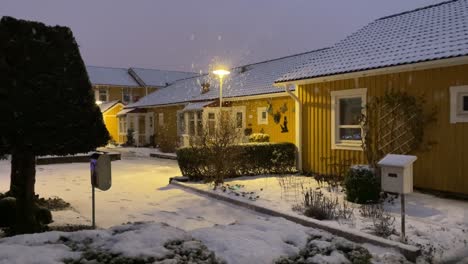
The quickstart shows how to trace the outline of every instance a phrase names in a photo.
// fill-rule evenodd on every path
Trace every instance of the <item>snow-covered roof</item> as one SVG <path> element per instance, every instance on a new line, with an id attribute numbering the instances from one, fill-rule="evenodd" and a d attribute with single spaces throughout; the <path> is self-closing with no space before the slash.
<path id="1" fill-rule="evenodd" d="M 206 106 L 213 103 L 215 101 L 204 101 L 206 102 L 202 102 L 188 103 L 183 110 L 184 111 L 190 111 L 201 110 Z"/>
<path id="2" fill-rule="evenodd" d="M 88 74 L 90 80 L 93 85 L 113 85 L 120 86 L 137 87 L 141 86 L 128 74 L 128 69 L 124 68 L 102 67 L 94 66 L 86 66 Z"/>
<path id="3" fill-rule="evenodd" d="M 284 92 L 273 85 L 275 80 L 290 70 L 294 66 L 308 61 L 322 53 L 326 49 L 322 49 L 262 62 L 242 66 L 231 69 L 231 74 L 224 78 L 223 89 L 223 98 L 241 97 L 246 96 L 277 93 Z M 183 104 L 196 101 L 206 101 L 219 98 L 219 79 L 212 74 L 207 74 L 191 78 L 176 81 L 172 84 L 163 89 L 160 89 L 142 98 L 137 102 L 127 107 L 139 107 L 178 104 Z M 202 94 L 202 84 L 209 84 L 209 91 Z"/>
<path id="4" fill-rule="evenodd" d="M 164 87 L 178 80 L 193 77 L 198 75 L 197 73 L 189 72 L 174 71 L 154 69 L 136 68 L 130 68 L 129 73 L 133 76 L 134 76 L 137 81 L 142 82 L 141 85 L 144 86 Z M 134 74 L 137 76 L 132 75 Z"/>
<path id="5" fill-rule="evenodd" d="M 421 62 L 468 55 L 468 0 L 453 0 L 381 18 L 373 22 L 336 44 L 332 47 L 306 63 L 300 64 L 284 75 L 275 82 L 283 82 L 346 73 L 406 64 Z"/>
<path id="6" fill-rule="evenodd" d="M 378 162 L 378 165 L 383 166 L 397 167 L 401 167 L 402 168 L 410 165 L 416 161 L 418 157 L 410 155 L 406 155 L 388 154 L 383 159 Z"/>
<path id="7" fill-rule="evenodd" d="M 101 111 L 101 113 L 103 113 L 107 111 L 115 105 L 121 102 L 118 100 L 114 100 L 116 101 L 111 101 L 99 104 L 99 107 Z"/>

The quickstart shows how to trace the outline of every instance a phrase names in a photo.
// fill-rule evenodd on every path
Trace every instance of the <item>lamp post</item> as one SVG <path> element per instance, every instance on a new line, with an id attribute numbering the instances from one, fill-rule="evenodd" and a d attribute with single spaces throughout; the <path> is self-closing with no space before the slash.
<path id="1" fill-rule="evenodd" d="M 214 71 L 213 70 L 213 74 L 217 75 L 218 76 L 220 81 L 219 92 L 220 92 L 219 99 L 219 104 L 220 117 L 222 114 L 221 115 L 222 105 L 222 97 L 223 79 L 225 75 L 229 75 L 231 73 L 228 71 L 223 69 L 219 69 Z"/>

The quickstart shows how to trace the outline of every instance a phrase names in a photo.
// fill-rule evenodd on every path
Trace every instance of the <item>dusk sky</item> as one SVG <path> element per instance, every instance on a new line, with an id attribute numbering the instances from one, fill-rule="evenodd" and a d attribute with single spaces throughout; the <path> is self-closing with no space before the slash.
<path id="1" fill-rule="evenodd" d="M 329 46 L 345 37 L 376 18 L 440 2 L 441 0 L 286 0 L 233 0 L 229 1 L 217 0 L 168 0 L 160 1 L 140 0 L 136 1 L 106 0 L 86 0 L 74 1 L 52 0 L 31 1 L 11 0 L 1 0 L 0 16 L 6 15 L 24 19 L 40 21 L 50 25 L 60 25 L 69 26 L 73 31 L 80 46 L 81 52 L 86 64 L 90 65 L 120 67 L 141 67 L 190 71 L 205 71 L 211 66 L 220 62 L 230 67 L 284 56 Z"/>

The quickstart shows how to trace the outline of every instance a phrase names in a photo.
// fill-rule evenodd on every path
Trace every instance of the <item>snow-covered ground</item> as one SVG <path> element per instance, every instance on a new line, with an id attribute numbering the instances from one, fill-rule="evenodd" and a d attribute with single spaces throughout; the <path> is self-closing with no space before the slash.
<path id="1" fill-rule="evenodd" d="M 278 257 L 297 253 L 305 244 L 309 233 L 318 231 L 301 226 L 281 218 L 269 217 L 228 204 L 194 194 L 168 185 L 169 178 L 180 174 L 176 161 L 150 158 L 133 157 L 129 155 L 122 160 L 112 162 L 113 187 L 107 192 L 98 191 L 96 195 L 97 223 L 100 228 L 107 228 L 129 222 L 144 221 L 151 221 L 156 223 L 145 226 L 123 236 L 123 241 L 116 238 L 114 230 L 82 231 L 66 235 L 79 239 L 100 236 L 95 242 L 104 247 L 109 246 L 121 253 L 138 252 L 153 247 L 161 248 L 161 240 L 158 240 L 158 232 L 169 233 L 168 238 L 177 238 L 177 234 L 192 237 L 201 241 L 219 257 L 231 263 L 270 263 Z M 56 225 L 73 224 L 89 224 L 91 212 L 91 190 L 89 178 L 89 165 L 85 163 L 73 163 L 37 166 L 36 192 L 44 197 L 57 196 L 72 204 L 73 210 L 53 212 Z M 57 242 L 58 238 L 65 234 L 58 232 L 47 233 L 0 239 L 0 263 L 53 263 L 65 257 L 76 258 L 76 252 L 72 252 L 68 246 Z M 0 192 L 8 190 L 10 166 L 8 161 L 0 161 Z M 389 254 L 387 250 L 366 245 L 383 258 Z M 159 222 L 169 223 L 168 231 L 162 231 Z M 398 253 L 389 253 L 399 258 Z"/>
<path id="2" fill-rule="evenodd" d="M 406 234 L 410 244 L 424 247 L 425 252 L 433 251 L 435 261 L 446 261 L 454 259 L 466 258 L 468 264 L 468 202 L 441 198 L 431 195 L 415 192 L 406 196 Z M 258 176 L 256 177 L 245 177 L 228 180 L 226 184 L 245 186 L 236 192 L 256 193 L 252 196 L 260 196 L 254 201 L 247 199 L 253 195 L 237 196 L 229 190 L 225 192 L 218 188 L 217 193 L 237 199 L 252 203 L 284 213 L 307 218 L 292 210 L 293 205 L 298 204 L 302 201 L 302 188 L 308 188 L 317 189 L 319 186 L 313 178 L 297 176 Z M 343 228 L 343 227 L 357 229 L 364 232 L 371 232 L 370 228 L 373 224 L 372 220 L 361 217 L 359 211 L 359 205 L 350 203 L 354 208 L 354 219 L 343 221 L 325 221 L 330 225 Z M 387 203 L 385 207 L 395 218 L 395 230 L 400 231 L 400 200 L 396 199 L 393 203 Z M 324 194 L 338 197 L 342 201 L 344 197 L 344 192 L 330 192 L 325 188 L 320 188 Z M 213 187 L 207 184 L 187 183 L 191 186 L 208 191 L 212 191 Z M 400 240 L 396 235 L 389 238 L 395 240 Z"/>

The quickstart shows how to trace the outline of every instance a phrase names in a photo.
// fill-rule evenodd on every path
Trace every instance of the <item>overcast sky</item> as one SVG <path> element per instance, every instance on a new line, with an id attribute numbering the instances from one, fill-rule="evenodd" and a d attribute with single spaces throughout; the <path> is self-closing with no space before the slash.
<path id="1" fill-rule="evenodd" d="M 50 25 L 63 25 L 71 28 L 80 46 L 81 53 L 87 65 L 122 67 L 141 67 L 193 71 L 207 70 L 211 66 L 220 62 L 231 66 L 235 66 L 284 56 L 329 46 L 345 37 L 376 18 L 440 2 L 442 0 L 232 0 L 228 1 L 220 0 L 79 0 L 72 1 L 55 0 L 0 0 L 0 16 L 6 15 L 24 19 L 40 21 Z"/>

